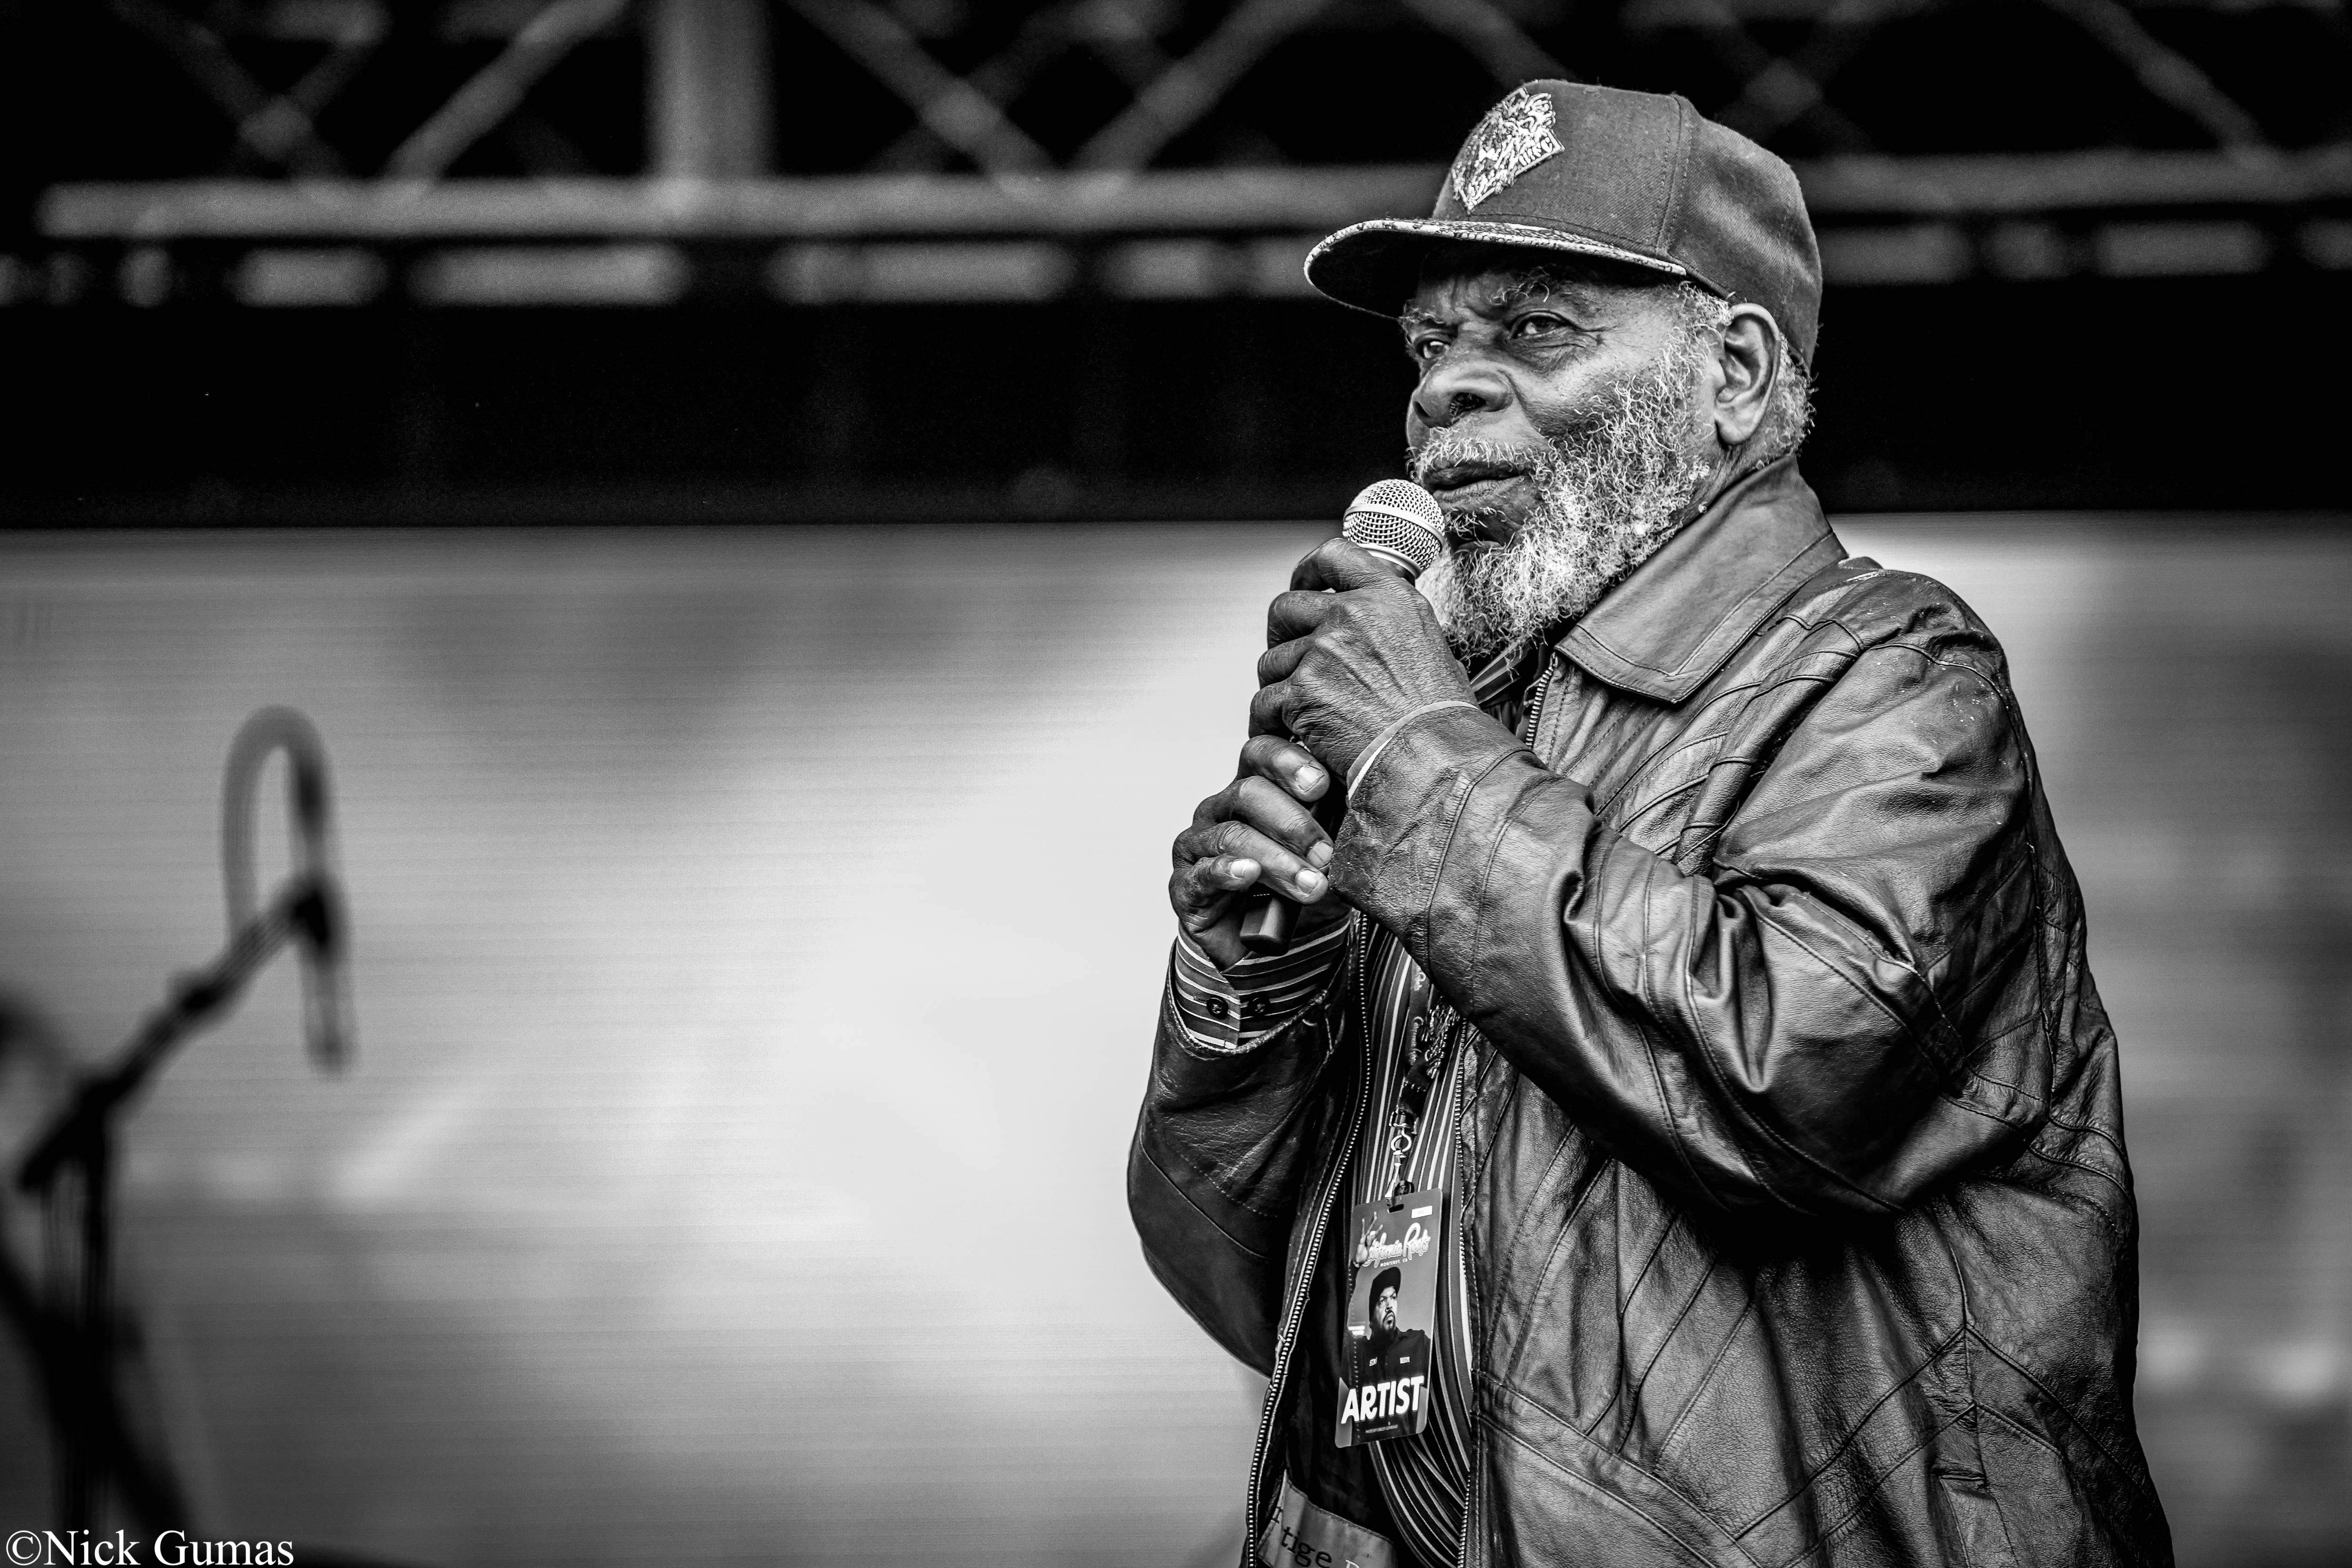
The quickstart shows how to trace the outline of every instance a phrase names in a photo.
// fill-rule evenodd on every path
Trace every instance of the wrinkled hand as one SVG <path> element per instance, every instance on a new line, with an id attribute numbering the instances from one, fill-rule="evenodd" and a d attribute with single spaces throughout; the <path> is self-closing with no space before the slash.
<path id="1" fill-rule="evenodd" d="M 1257 662 L 1261 688 L 1250 708 L 1252 732 L 1294 737 L 1342 782 L 1367 744 L 1392 721 L 1430 702 L 1471 699 L 1468 679 L 1450 651 L 1429 603 L 1381 560 L 1342 538 L 1328 541 L 1302 560 L 1293 574 L 1292 591 L 1276 598 L 1269 611 L 1269 649 Z"/>
<path id="2" fill-rule="evenodd" d="M 1313 934 L 1346 918 L 1348 908 L 1329 891 L 1322 871 L 1333 854 L 1329 838 L 1309 806 L 1337 786 L 1333 778 L 1300 744 L 1282 737 L 1258 734 L 1245 743 L 1235 780 L 1200 804 L 1189 826 L 1176 837 L 1171 850 L 1171 902 L 1183 929 L 1222 970 L 1248 956 L 1239 934 L 1247 892 L 1261 880 L 1302 905 L 1294 940 Z"/>

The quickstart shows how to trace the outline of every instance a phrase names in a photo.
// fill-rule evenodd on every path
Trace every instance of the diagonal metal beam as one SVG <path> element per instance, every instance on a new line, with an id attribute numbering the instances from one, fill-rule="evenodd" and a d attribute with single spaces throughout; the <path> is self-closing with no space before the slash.
<path id="1" fill-rule="evenodd" d="M 1739 98 L 1717 116 L 1760 142 L 1800 118 L 1827 110 L 1826 85 L 1886 20 L 1918 8 L 1916 0 L 1832 0 L 1817 19 L 1795 55 L 1774 60 L 1748 81 Z M 1858 132 L 1839 137 L 1850 151 L 1859 151 L 1868 144 Z"/>
<path id="2" fill-rule="evenodd" d="M 467 81 L 394 152 L 384 169 L 385 177 L 408 182 L 437 180 L 456 160 L 515 110 L 530 88 L 589 37 L 617 19 L 628 0 L 554 0 L 536 13 L 493 61 Z"/>
<path id="3" fill-rule="evenodd" d="M 1030 16 L 1006 47 L 963 79 L 971 88 L 993 105 L 1006 105 L 1016 100 L 1040 71 L 1067 52 L 1075 44 L 1069 23 L 1076 4 L 1067 3 L 1045 8 Z M 939 168 L 940 153 L 957 151 L 924 121 L 919 119 L 868 165 L 876 171 L 906 172 Z"/>
<path id="4" fill-rule="evenodd" d="M 1066 0 L 1032 13 L 1008 45 L 964 79 L 969 85 L 996 105 L 1011 105 L 1034 79 L 1038 73 L 1082 44 L 1120 78 L 1131 93 L 1139 93 L 1169 67 L 1170 58 L 1157 43 L 1153 10 L 1148 0 Z M 877 171 L 900 172 L 938 167 L 938 152 L 953 150 L 919 120 L 868 165 Z"/>
<path id="5" fill-rule="evenodd" d="M 332 177 L 345 172 L 341 158 L 318 135 L 311 117 L 346 78 L 322 66 L 313 70 L 293 95 L 277 95 L 261 87 L 213 30 L 152 0 L 110 0 L 110 7 L 117 17 L 160 47 L 233 120 L 238 142 L 269 163 L 306 176 Z M 328 65 L 339 65 L 337 54 L 330 54 Z"/>
<path id="6" fill-rule="evenodd" d="M 1533 79 L 1580 79 L 1528 35 L 1508 14 L 1490 0 L 1404 0 L 1408 8 L 1433 28 L 1454 38 L 1482 63 L 1499 85 L 1509 89 Z"/>
<path id="7" fill-rule="evenodd" d="M 390 20 L 381 5 L 368 5 L 340 12 L 328 18 L 333 25 L 324 35 L 329 44 L 328 53 L 284 93 L 282 102 L 292 105 L 314 129 L 319 115 L 342 92 L 383 44 L 389 31 Z"/>
<path id="8" fill-rule="evenodd" d="M 1827 101 L 1820 80 L 1795 62 L 1777 56 L 1758 42 L 1725 0 L 1693 0 L 1680 18 L 1702 33 L 1718 57 L 1743 79 L 1743 91 L 1728 105 L 1713 112 L 1713 117 L 1761 142 L 1775 131 L 1803 119 L 1812 122 L 1836 152 L 1860 154 L 1873 150 L 1871 140 L 1853 121 Z M 1893 8 L 1883 0 L 1835 0 L 1832 12 L 1852 5 L 1884 14 Z"/>
<path id="9" fill-rule="evenodd" d="M 1171 59 L 1159 41 L 1167 28 L 1181 20 L 1179 9 L 1150 0 L 1074 0 L 1068 7 L 1073 37 L 1112 69 L 1131 92 L 1141 92 L 1167 68 Z"/>
<path id="10" fill-rule="evenodd" d="M 1142 169 L 1170 142 L 1202 118 L 1265 54 L 1301 29 L 1328 5 L 1330 0 L 1244 0 L 1206 41 L 1160 74 L 1125 110 L 1082 147 L 1073 163 L 1082 168 L 1130 171 Z"/>
<path id="11" fill-rule="evenodd" d="M 2134 73 L 2146 91 L 2196 121 L 2225 149 L 2246 150 L 2266 147 L 2269 141 L 2251 113 L 2224 93 L 2198 65 L 2154 37 L 2116 0 L 2042 0 L 2045 5 L 2083 29 Z"/>
<path id="12" fill-rule="evenodd" d="M 788 0 L 792 9 L 858 62 L 912 109 L 924 125 L 986 173 L 999 175 L 1049 167 L 1053 162 L 1042 147 L 1010 121 L 995 101 L 939 64 L 896 18 L 865 0 Z"/>
<path id="13" fill-rule="evenodd" d="M 387 29 L 379 12 L 373 26 L 354 29 L 333 41 L 327 55 L 286 92 L 286 98 L 313 121 L 346 88 L 383 42 Z"/>

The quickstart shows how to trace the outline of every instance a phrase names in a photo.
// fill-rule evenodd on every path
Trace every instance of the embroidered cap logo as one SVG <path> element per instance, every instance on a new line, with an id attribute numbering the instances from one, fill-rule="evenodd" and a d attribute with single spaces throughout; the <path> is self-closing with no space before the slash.
<path id="1" fill-rule="evenodd" d="M 1465 143 L 1451 170 L 1451 182 L 1466 208 L 1473 209 L 1543 161 L 1565 150 L 1555 135 L 1556 111 L 1549 94 L 1528 85 L 1506 97 L 1492 109 Z"/>

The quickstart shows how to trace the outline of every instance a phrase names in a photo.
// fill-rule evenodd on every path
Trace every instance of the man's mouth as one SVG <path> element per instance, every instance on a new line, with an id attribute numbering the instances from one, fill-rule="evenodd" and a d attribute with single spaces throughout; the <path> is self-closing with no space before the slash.
<path id="1" fill-rule="evenodd" d="M 1525 468 L 1503 462 L 1469 460 L 1431 468 L 1422 478 L 1423 484 L 1443 506 L 1469 510 L 1490 500 L 1506 489 L 1528 477 Z"/>

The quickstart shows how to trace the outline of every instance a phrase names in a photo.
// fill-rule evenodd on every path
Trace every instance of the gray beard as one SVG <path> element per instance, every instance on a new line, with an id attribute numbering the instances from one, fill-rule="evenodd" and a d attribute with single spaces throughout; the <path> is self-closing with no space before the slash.
<path id="1" fill-rule="evenodd" d="M 1468 460 L 1512 463 L 1525 468 L 1539 495 L 1536 508 L 1517 534 L 1500 545 L 1479 536 L 1480 511 L 1448 510 L 1449 552 L 1419 580 L 1459 657 L 1473 664 L 1519 640 L 1572 623 L 1686 523 L 1685 510 L 1711 472 L 1712 444 L 1693 435 L 1698 360 L 1692 347 L 1677 346 L 1653 366 L 1603 386 L 1593 413 L 1539 447 L 1512 446 L 1440 428 L 1409 461 L 1415 480 L 1440 466 Z"/>

